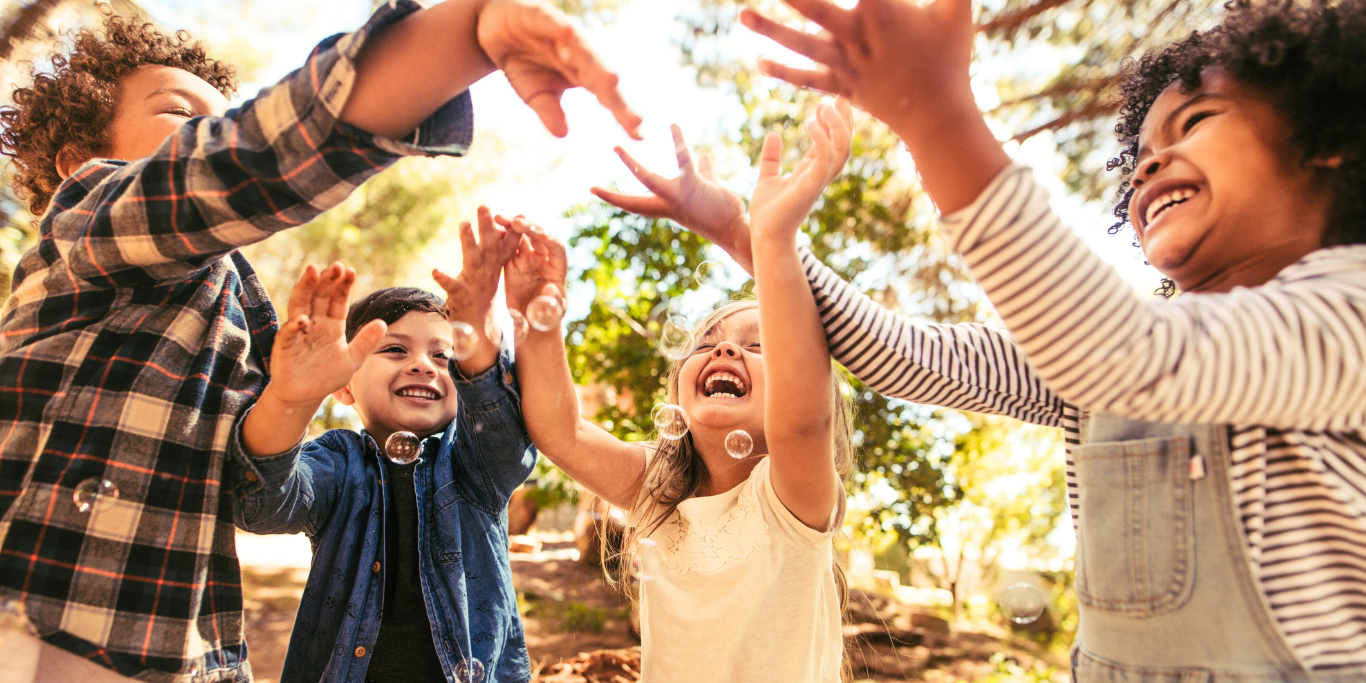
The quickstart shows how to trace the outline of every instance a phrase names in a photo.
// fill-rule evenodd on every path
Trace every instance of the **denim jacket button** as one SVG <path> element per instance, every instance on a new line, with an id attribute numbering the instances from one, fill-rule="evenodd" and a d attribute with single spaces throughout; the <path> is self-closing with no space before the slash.
<path id="1" fill-rule="evenodd" d="M 248 470 L 244 473 L 244 477 L 248 482 L 255 483 L 259 481 L 258 475 L 253 471 Z"/>
<path id="2" fill-rule="evenodd" d="M 361 658 L 365 656 L 366 652 L 366 648 L 363 646 L 361 646 L 356 648 L 354 653 L 357 658 Z"/>
<path id="3" fill-rule="evenodd" d="M 372 566 L 372 573 L 378 573 L 381 569 L 381 564 L 379 561 L 375 561 Z"/>
<path id="4" fill-rule="evenodd" d="M 514 377 L 511 371 L 506 371 L 503 377 L 504 381 L 508 386 L 512 385 L 514 381 Z"/>

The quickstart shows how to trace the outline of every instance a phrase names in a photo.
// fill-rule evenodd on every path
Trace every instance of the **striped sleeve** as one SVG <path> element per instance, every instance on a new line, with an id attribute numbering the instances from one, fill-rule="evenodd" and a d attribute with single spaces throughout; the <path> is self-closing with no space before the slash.
<path id="1" fill-rule="evenodd" d="M 954 245 L 965 257 L 1016 341 L 1043 380 L 1069 404 L 1148 421 L 1251 424 L 1290 429 L 1345 431 L 1361 428 L 1366 417 L 1366 378 L 1361 367 L 1366 351 L 1366 260 L 1335 257 L 1325 249 L 1288 268 L 1266 285 L 1218 294 L 1186 294 L 1174 300 L 1143 301 L 1113 268 L 1100 259 L 1052 212 L 1047 195 L 1026 167 L 1014 166 L 1003 171 L 972 205 L 942 220 Z"/>
<path id="2" fill-rule="evenodd" d="M 913 322 L 880 306 L 825 266 L 809 250 L 801 249 L 801 259 L 818 306 L 832 356 L 863 382 L 884 395 L 914 402 L 968 411 L 1004 415 L 1042 426 L 1061 427 L 1063 404 L 1038 376 L 1007 333 L 978 324 L 947 325 Z"/>

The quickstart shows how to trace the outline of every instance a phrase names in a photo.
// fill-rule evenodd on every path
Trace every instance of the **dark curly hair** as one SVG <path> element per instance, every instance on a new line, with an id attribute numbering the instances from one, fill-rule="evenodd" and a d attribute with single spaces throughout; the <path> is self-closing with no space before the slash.
<path id="1" fill-rule="evenodd" d="M 1288 120 L 1293 130 L 1291 141 L 1303 154 L 1304 161 L 1340 154 L 1343 160 L 1330 176 L 1335 199 L 1326 240 L 1330 244 L 1366 243 L 1366 0 L 1233 0 L 1225 4 L 1228 14 L 1218 26 L 1171 44 L 1126 66 L 1122 79 L 1119 121 L 1116 128 L 1122 152 L 1106 164 L 1109 170 L 1120 169 L 1122 179 L 1114 214 L 1120 220 L 1108 230 L 1114 235 L 1131 222 L 1128 210 L 1141 126 L 1154 102 L 1165 89 L 1177 81 L 1187 93 L 1200 86 L 1202 69 L 1221 66 L 1231 77 L 1271 95 L 1273 104 Z M 1169 291 L 1173 286 L 1168 280 L 1162 288 Z"/>
<path id="2" fill-rule="evenodd" d="M 114 116 L 119 79 L 141 65 L 162 65 L 183 69 L 205 80 L 228 98 L 236 94 L 235 67 L 207 57 L 202 41 L 191 42 L 189 34 L 182 30 L 168 37 L 143 17 L 108 16 L 99 32 L 83 29 L 73 34 L 69 53 L 52 56 L 53 72 L 34 75 L 32 86 L 14 89 L 11 104 L 0 108 L 0 152 L 13 158 L 12 184 L 17 197 L 28 202 L 33 215 L 41 215 L 61 181 L 55 162 L 64 148 L 73 159 L 89 159 L 107 151 L 110 143 L 108 127 Z"/>

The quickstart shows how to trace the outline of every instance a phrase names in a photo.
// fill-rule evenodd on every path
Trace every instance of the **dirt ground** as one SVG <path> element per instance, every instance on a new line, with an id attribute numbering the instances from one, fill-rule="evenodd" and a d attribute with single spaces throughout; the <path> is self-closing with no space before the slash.
<path id="1" fill-rule="evenodd" d="M 546 683 L 617 683 L 636 680 L 635 676 L 592 676 L 590 660 L 633 661 L 638 667 L 638 640 L 630 625 L 628 603 L 607 585 L 599 568 L 580 562 L 570 533 L 543 533 L 540 552 L 511 555 L 514 580 L 524 614 L 526 641 L 537 680 Z M 1045 653 L 1029 641 L 1002 633 L 951 631 L 942 620 L 916 615 L 907 606 L 869 605 L 865 599 L 863 610 L 849 609 L 853 622 L 845 627 L 846 647 L 854 680 L 862 682 L 922 681 L 929 683 L 976 681 L 1006 674 L 1005 680 L 1066 680 L 1066 663 L 1057 653 Z M 296 537 L 250 537 L 238 543 L 242 559 L 249 655 L 257 682 L 278 683 L 286 648 L 307 573 L 307 544 Z M 579 654 L 603 650 L 618 651 L 575 659 Z M 580 664 L 554 666 L 569 659 Z M 292 545 L 276 539 L 293 539 Z"/>

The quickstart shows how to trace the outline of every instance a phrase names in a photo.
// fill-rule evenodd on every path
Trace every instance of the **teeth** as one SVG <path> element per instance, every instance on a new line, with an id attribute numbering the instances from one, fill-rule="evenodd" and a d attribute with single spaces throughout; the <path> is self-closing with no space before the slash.
<path id="1" fill-rule="evenodd" d="M 727 392 L 719 392 L 710 395 L 710 397 L 738 398 L 739 397 Z"/>
<path id="2" fill-rule="evenodd" d="M 737 398 L 739 397 L 728 392 L 719 392 L 713 393 L 713 390 L 719 382 L 728 382 L 742 389 L 745 387 L 743 381 L 737 376 L 724 370 L 710 375 L 705 382 L 705 389 L 708 396 L 715 397 L 722 397 Z"/>
<path id="3" fill-rule="evenodd" d="M 1155 199 L 1149 204 L 1145 218 L 1145 223 L 1150 223 L 1164 210 L 1176 204 L 1186 201 L 1196 195 L 1196 190 L 1189 188 L 1182 188 L 1167 192 Z"/>
<path id="4" fill-rule="evenodd" d="M 409 387 L 399 391 L 398 394 L 405 397 L 413 397 L 429 399 L 439 399 L 439 394 L 435 391 L 430 389 L 418 387 Z"/>

